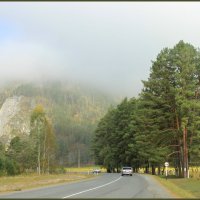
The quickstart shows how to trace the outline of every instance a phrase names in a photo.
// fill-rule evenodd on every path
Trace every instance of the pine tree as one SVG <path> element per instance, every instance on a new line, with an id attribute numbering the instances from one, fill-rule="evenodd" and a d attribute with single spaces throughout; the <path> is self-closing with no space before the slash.
<path id="1" fill-rule="evenodd" d="M 194 135 L 194 127 L 197 122 L 196 120 L 199 104 L 195 99 L 195 92 L 197 89 L 198 80 L 196 75 L 197 73 L 196 59 L 197 53 L 196 49 L 191 45 L 181 41 L 172 49 L 165 49 L 158 55 L 157 59 L 153 64 L 149 80 L 144 82 L 144 89 L 142 95 L 144 102 L 147 102 L 147 108 L 151 113 L 148 118 L 148 123 L 152 120 L 154 120 L 153 125 L 158 125 L 155 128 L 155 136 L 158 138 L 163 138 L 163 132 L 166 136 L 164 139 L 165 143 L 165 147 L 171 147 L 171 153 L 166 154 L 166 159 L 170 159 L 169 156 L 173 156 L 175 161 L 179 168 L 179 174 L 185 177 L 187 176 L 188 166 L 188 141 L 190 140 L 192 132 Z M 150 131 L 151 138 L 154 134 Z"/>

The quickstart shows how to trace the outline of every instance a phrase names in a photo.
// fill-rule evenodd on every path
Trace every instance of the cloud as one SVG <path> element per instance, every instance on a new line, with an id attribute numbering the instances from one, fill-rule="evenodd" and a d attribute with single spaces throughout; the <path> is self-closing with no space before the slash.
<path id="1" fill-rule="evenodd" d="M 54 78 L 59 78 L 63 76 L 62 66 L 59 65 L 63 65 L 62 60 L 56 52 L 52 49 L 43 45 L 35 43 L 21 42 L 12 41 L 8 41 L 0 46 L 0 61 L 1 69 L 0 78 L 7 80 L 17 79 L 28 80 L 41 79 L 45 77 Z M 67 72 L 66 68 L 64 72 Z"/>
<path id="2" fill-rule="evenodd" d="M 142 85 L 141 81 L 148 78 L 151 65 L 151 60 L 155 60 L 158 53 L 165 47 L 172 47 L 180 40 L 184 40 L 191 43 L 196 46 L 199 46 L 200 21 L 196 20 L 200 18 L 200 4 L 193 2 L 102 2 L 0 2 L 0 29 L 4 30 L 0 35 L 0 63 L 1 69 L 0 78 L 5 79 L 23 78 L 24 79 L 37 79 L 47 77 L 55 79 L 72 79 L 89 83 L 89 84 L 100 87 L 108 91 L 127 96 L 135 96 L 141 91 Z"/>

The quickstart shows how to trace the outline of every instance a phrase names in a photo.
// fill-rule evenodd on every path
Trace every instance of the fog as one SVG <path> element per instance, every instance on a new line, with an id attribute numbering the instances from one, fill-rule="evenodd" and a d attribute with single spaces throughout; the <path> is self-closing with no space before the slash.
<path id="1" fill-rule="evenodd" d="M 200 20 L 200 2 L 0 2 L 0 81 L 17 80 L 45 80 L 49 79 L 58 80 L 72 80 L 89 84 L 102 89 L 113 94 L 130 97 L 138 95 L 143 87 L 141 80 L 147 80 L 150 72 L 151 60 L 155 60 L 158 53 L 165 47 L 172 47 L 181 40 L 188 42 L 199 48 Z"/>

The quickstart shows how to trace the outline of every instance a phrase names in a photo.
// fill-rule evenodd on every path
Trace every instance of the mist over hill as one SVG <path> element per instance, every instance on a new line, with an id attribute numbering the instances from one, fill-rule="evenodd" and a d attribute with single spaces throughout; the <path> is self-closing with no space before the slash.
<path id="1" fill-rule="evenodd" d="M 27 82 L 16 81 L 14 82 L 8 82 L 0 85 L 0 122 L 1 120 L 0 127 L 1 132 L 0 137 L 5 144 L 8 144 L 13 137 L 18 136 L 22 137 L 29 134 L 30 130 L 30 116 L 32 111 L 36 105 L 40 104 L 43 106 L 48 117 L 51 121 L 53 125 L 56 137 L 57 145 L 57 155 L 56 157 L 59 164 L 69 166 L 77 164 L 79 158 L 81 164 L 87 164 L 93 162 L 90 149 L 91 141 L 93 137 L 96 126 L 101 117 L 105 114 L 110 106 L 115 106 L 120 100 L 120 98 L 114 97 L 106 93 L 91 86 L 73 82 L 71 81 L 49 81 Z"/>

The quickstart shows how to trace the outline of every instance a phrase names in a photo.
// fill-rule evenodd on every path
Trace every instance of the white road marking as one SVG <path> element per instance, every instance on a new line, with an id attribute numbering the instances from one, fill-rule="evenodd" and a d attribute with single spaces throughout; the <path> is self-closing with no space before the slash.
<path id="1" fill-rule="evenodd" d="M 122 178 L 123 177 L 119 177 L 119 178 L 106 184 L 93 188 L 86 190 L 76 193 L 63 197 L 63 199 L 71 197 L 79 194 L 94 190 L 104 187 L 113 183 L 116 182 Z"/>

